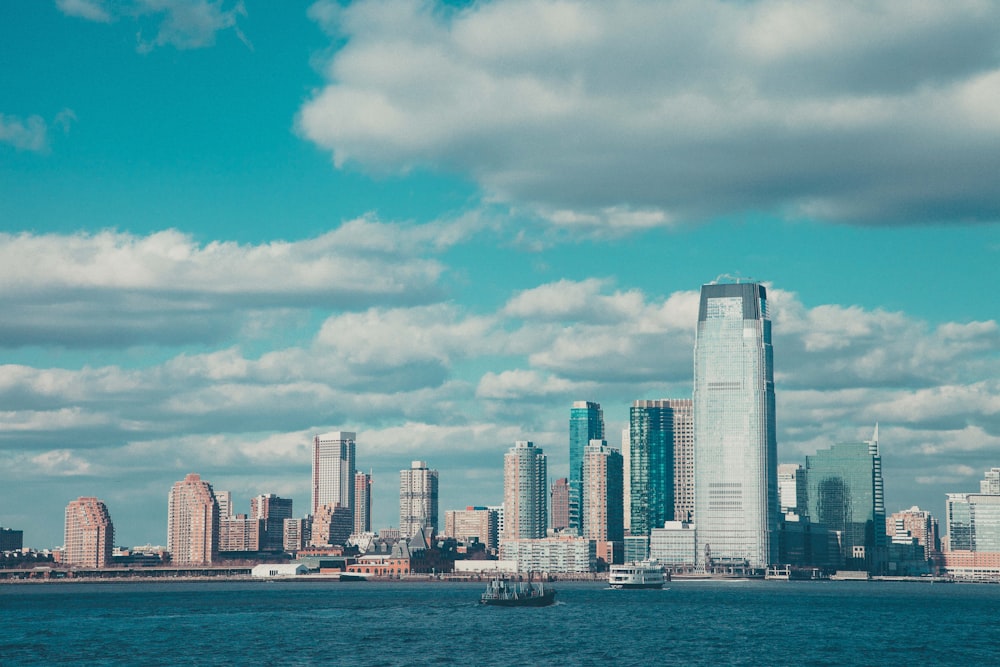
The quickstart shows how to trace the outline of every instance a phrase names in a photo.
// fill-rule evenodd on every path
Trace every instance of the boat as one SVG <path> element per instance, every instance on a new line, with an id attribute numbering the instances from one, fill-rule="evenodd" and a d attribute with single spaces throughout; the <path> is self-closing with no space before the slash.
<path id="1" fill-rule="evenodd" d="M 667 578 L 661 565 L 656 560 L 646 560 L 620 564 L 614 564 L 610 566 L 609 575 L 609 585 L 616 589 L 662 589 Z"/>
<path id="2" fill-rule="evenodd" d="M 501 576 L 497 576 L 492 579 L 481 596 L 480 603 L 491 606 L 516 607 L 520 606 L 531 607 L 547 606 L 553 604 L 556 591 L 550 588 L 546 589 L 543 582 L 536 586 L 529 581 L 524 583 L 513 582 Z"/>

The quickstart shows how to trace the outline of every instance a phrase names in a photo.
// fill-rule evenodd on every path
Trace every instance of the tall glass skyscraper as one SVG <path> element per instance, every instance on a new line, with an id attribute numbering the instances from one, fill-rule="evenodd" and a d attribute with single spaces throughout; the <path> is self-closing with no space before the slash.
<path id="1" fill-rule="evenodd" d="M 575 530 L 579 535 L 583 525 L 582 498 L 582 474 L 584 453 L 591 440 L 605 440 L 603 412 L 599 403 L 587 401 L 575 401 L 571 408 L 569 423 L 569 457 L 570 463 L 569 486 L 570 493 L 569 504 L 569 528 Z"/>
<path id="2" fill-rule="evenodd" d="M 744 562 L 752 569 L 762 569 L 777 561 L 778 494 L 777 490 L 775 404 L 771 331 L 765 287 L 757 283 L 713 284 L 702 286 L 694 356 L 695 510 L 698 564 L 704 566 L 710 557 L 715 563 Z"/>
<path id="3" fill-rule="evenodd" d="M 674 520 L 674 410 L 669 399 L 657 400 L 637 400 L 630 409 L 630 471 L 630 529 L 632 535 L 649 535 L 651 529 L 663 526 L 664 522 Z"/>
<path id="4" fill-rule="evenodd" d="M 883 483 L 876 431 L 871 441 L 848 443 L 839 443 L 806 458 L 806 478 L 809 516 L 812 521 L 840 534 L 841 550 L 841 565 L 849 569 L 864 570 L 881 575 L 886 559 L 886 517 L 883 494 Z"/>

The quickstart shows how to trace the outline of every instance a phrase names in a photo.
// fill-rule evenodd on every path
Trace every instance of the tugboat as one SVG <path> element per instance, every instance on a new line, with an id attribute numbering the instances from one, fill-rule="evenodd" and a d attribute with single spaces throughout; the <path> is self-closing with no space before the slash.
<path id="1" fill-rule="evenodd" d="M 624 564 L 611 565 L 609 573 L 609 585 L 616 589 L 662 589 L 666 578 L 663 568 L 655 561 L 646 560 Z"/>
<path id="2" fill-rule="evenodd" d="M 494 606 L 515 607 L 519 606 L 534 607 L 547 606 L 553 604 L 556 591 L 552 589 L 546 590 L 542 581 L 537 587 L 529 581 L 523 584 L 512 582 L 505 578 L 498 575 L 491 580 L 480 599 L 480 604 Z"/>

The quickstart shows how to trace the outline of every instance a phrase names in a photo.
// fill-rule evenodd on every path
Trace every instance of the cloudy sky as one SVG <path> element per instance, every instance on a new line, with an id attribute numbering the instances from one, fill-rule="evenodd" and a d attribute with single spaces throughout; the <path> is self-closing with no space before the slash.
<path id="1" fill-rule="evenodd" d="M 1000 31 L 1000 4 L 989 1 L 509 1 L 465 3 L 404 0 L 302 3 L 187 0 L 9 0 L 0 14 L 0 525 L 23 529 L 27 546 L 61 545 L 65 503 L 94 494 L 109 504 L 119 544 L 165 543 L 167 492 L 185 473 L 198 472 L 248 511 L 250 495 L 271 492 L 294 498 L 297 515 L 309 506 L 310 436 L 335 429 L 358 432 L 358 468 L 373 470 L 376 527 L 398 524 L 398 471 L 419 457 L 441 472 L 441 510 L 502 501 L 502 455 L 515 439 L 530 439 L 547 451 L 551 477 L 567 474 L 568 409 L 573 400 L 600 401 L 614 443 L 634 399 L 689 396 L 698 289 L 723 275 L 767 283 L 773 312 L 780 461 L 796 462 L 836 441 L 865 439 L 879 421 L 889 511 L 918 505 L 943 516 L 945 492 L 976 490 L 983 470 L 1000 465 Z"/>

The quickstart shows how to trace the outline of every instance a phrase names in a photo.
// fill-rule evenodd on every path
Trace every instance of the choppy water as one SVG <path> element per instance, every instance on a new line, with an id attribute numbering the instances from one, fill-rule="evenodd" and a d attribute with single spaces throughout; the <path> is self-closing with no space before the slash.
<path id="1" fill-rule="evenodd" d="M 289 583 L 60 584 L 0 586 L 0 664 L 275 665 L 539 665 L 777 665 L 987 665 L 1000 664 L 1000 586 L 954 584 L 756 581 L 752 582 L 673 582 L 664 591 L 613 591 L 600 584 L 557 583 L 557 605 L 542 609 L 480 607 L 477 602 L 482 585 L 449 583 Z"/>

